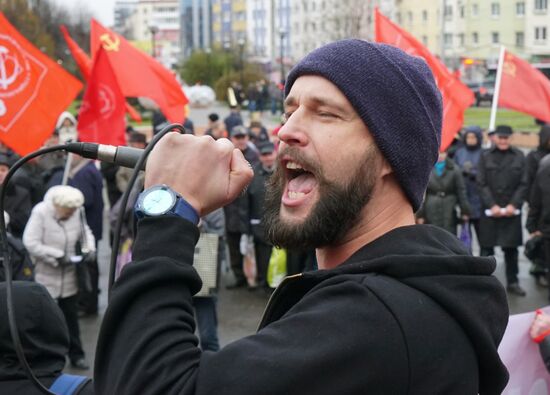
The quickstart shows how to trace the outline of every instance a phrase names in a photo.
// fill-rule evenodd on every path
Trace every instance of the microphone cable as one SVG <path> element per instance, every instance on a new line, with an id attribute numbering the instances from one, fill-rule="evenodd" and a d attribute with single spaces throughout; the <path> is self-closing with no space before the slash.
<path id="1" fill-rule="evenodd" d="M 38 390 L 45 394 L 52 395 L 56 395 L 43 385 L 34 374 L 25 356 L 20 337 L 15 316 L 15 311 L 13 302 L 12 281 L 12 267 L 8 250 L 7 233 L 4 215 L 6 189 L 9 182 L 18 169 L 30 160 L 47 153 L 63 150 L 69 152 L 71 144 L 64 144 L 43 148 L 33 152 L 17 160 L 8 172 L 3 182 L 0 186 L 0 247 L 2 251 L 0 255 L 4 269 L 6 285 L 6 301 L 8 316 L 8 322 L 14 348 L 20 364 L 28 378 L 35 386 Z M 188 132 L 181 124 L 170 124 L 165 127 L 155 136 L 144 150 L 135 166 L 127 188 L 122 197 L 121 206 L 118 214 L 111 253 L 108 288 L 108 297 L 110 297 L 111 289 L 115 279 L 116 267 L 116 263 L 120 242 L 120 235 L 122 228 L 122 224 L 130 192 L 134 185 L 141 169 L 150 153 L 159 140 L 169 132 L 175 130 L 183 134 Z"/>

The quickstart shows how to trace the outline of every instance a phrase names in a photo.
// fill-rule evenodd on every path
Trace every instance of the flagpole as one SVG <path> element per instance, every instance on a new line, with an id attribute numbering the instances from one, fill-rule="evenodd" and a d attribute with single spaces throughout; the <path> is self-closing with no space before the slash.
<path id="1" fill-rule="evenodd" d="M 502 71 L 504 62 L 505 48 L 504 46 L 501 46 L 500 51 L 498 64 L 497 68 L 497 72 L 493 97 L 489 128 L 489 132 L 495 130 L 496 116 L 498 108 L 498 104 L 500 92 L 500 88 L 502 76 Z"/>
<path id="2" fill-rule="evenodd" d="M 67 185 L 68 181 L 69 174 L 71 167 L 73 156 L 73 154 L 69 153 L 68 153 L 66 162 L 63 175 L 62 181 L 62 185 Z"/>

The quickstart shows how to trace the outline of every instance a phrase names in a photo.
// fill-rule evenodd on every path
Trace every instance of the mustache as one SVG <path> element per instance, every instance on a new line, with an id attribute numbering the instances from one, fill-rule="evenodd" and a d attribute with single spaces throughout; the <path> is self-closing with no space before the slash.
<path id="1" fill-rule="evenodd" d="M 308 172 L 312 173 L 316 178 L 320 178 L 322 175 L 322 171 L 320 167 L 319 163 L 307 157 L 299 148 L 290 146 L 286 146 L 278 152 L 277 169 L 284 169 L 280 159 L 284 157 L 290 158 L 291 160 L 296 162 L 306 168 Z"/>

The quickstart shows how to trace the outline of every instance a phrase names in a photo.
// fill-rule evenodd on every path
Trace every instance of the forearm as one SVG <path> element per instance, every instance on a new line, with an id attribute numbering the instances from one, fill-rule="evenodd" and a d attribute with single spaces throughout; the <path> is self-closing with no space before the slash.
<path id="1" fill-rule="evenodd" d="M 95 393 L 136 394 L 161 394 L 192 393 L 201 354 L 194 334 L 195 326 L 191 298 L 201 288 L 201 281 L 192 266 L 194 249 L 198 236 L 196 227 L 183 219 L 172 217 L 142 219 L 139 225 L 133 255 L 134 261 L 125 267 L 119 279 L 113 288 L 110 302 L 104 318 L 98 342 L 95 366 Z"/>

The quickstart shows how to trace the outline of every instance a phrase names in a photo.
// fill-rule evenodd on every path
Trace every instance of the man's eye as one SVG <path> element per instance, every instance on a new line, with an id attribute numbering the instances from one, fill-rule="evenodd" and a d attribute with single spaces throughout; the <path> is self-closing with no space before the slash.
<path id="1" fill-rule="evenodd" d="M 317 114 L 321 117 L 326 118 L 335 118 L 336 116 L 335 114 L 327 112 L 320 112 Z"/>

